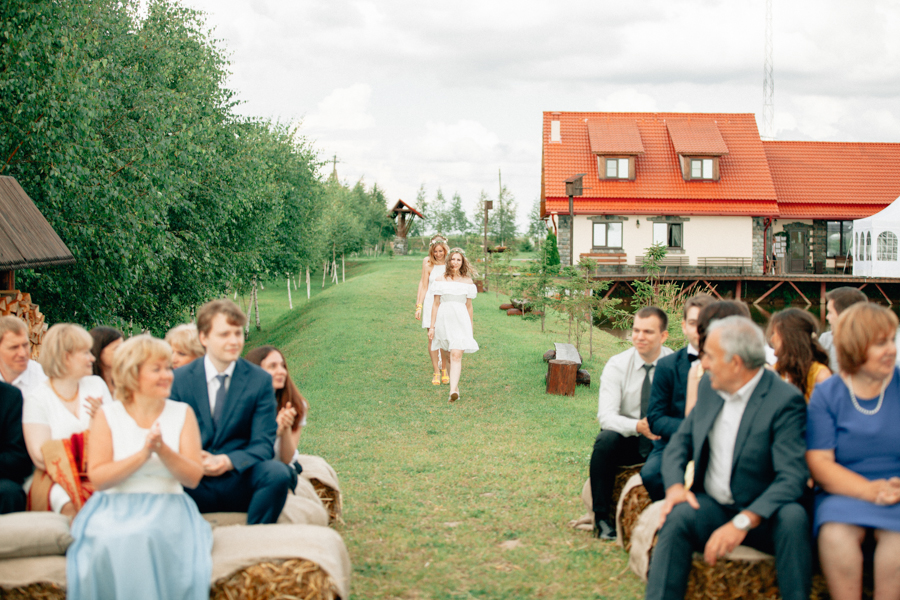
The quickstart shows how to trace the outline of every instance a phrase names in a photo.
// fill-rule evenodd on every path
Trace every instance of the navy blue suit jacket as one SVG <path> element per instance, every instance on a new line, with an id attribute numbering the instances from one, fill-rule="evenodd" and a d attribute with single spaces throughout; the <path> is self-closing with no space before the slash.
<path id="1" fill-rule="evenodd" d="M 659 360 L 656 366 L 653 378 L 650 398 L 647 413 L 648 425 L 654 434 L 661 436 L 664 445 L 678 429 L 684 419 L 687 381 L 691 363 L 688 357 L 687 346 L 674 353 Z"/>
<path id="2" fill-rule="evenodd" d="M 237 360 L 222 410 L 221 422 L 216 427 L 211 413 L 203 357 L 175 370 L 171 399 L 189 404 L 197 415 L 203 449 L 212 454 L 226 454 L 230 459 L 235 470 L 240 473 L 262 461 L 272 459 L 277 428 L 276 417 L 276 403 L 271 376 L 259 367 L 241 358 Z"/>

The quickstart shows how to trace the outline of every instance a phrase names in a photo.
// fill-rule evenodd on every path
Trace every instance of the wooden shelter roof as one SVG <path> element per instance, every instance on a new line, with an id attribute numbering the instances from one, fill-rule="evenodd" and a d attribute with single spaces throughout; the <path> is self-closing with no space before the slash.
<path id="1" fill-rule="evenodd" d="M 72 264 L 76 259 L 16 180 L 7 176 L 0 176 L 0 270 L 11 270 L 46 266 Z"/>
<path id="2" fill-rule="evenodd" d="M 398 213 L 412 213 L 423 219 L 425 219 L 424 215 L 401 199 L 400 198 L 390 210 L 389 208 L 389 212 L 394 216 Z"/>

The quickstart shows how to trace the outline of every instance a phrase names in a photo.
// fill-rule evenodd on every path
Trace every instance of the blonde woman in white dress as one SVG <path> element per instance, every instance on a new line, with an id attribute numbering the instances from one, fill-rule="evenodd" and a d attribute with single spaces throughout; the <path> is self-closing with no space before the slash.
<path id="1" fill-rule="evenodd" d="M 428 329 L 432 321 L 431 317 L 433 301 L 432 286 L 437 277 L 443 275 L 449 250 L 446 239 L 442 236 L 436 234 L 431 240 L 428 256 L 423 259 L 422 273 L 418 287 L 415 318 L 422 321 L 422 328 Z M 430 336 L 428 342 L 428 349 L 433 368 L 432 385 L 450 384 L 447 368 L 450 359 L 448 353 L 432 349 Z"/>
<path id="2" fill-rule="evenodd" d="M 474 338 L 474 321 L 472 300 L 477 296 L 477 289 L 471 277 L 474 272 L 462 249 L 455 248 L 449 251 L 448 265 L 444 275 L 436 279 L 433 288 L 434 300 L 429 331 L 432 350 L 450 351 L 450 394 L 449 401 L 453 402 L 460 397 L 459 384 L 461 373 L 461 361 L 463 353 L 475 353 L 479 348 Z"/>

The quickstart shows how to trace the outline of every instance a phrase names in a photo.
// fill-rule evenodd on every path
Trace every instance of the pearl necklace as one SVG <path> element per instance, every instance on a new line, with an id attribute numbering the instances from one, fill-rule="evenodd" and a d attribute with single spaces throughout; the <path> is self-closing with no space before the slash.
<path id="1" fill-rule="evenodd" d="M 887 385 L 891 379 L 887 377 L 887 382 L 882 385 L 881 390 L 876 407 L 873 409 L 865 409 L 861 407 L 854 393 L 852 383 L 852 376 L 848 376 L 848 388 L 851 400 L 856 410 L 865 415 L 870 416 L 878 413 L 882 405 Z"/>

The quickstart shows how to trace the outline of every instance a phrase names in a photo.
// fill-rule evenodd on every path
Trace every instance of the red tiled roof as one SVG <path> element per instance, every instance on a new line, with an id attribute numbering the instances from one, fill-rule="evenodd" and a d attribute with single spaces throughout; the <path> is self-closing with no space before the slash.
<path id="1" fill-rule="evenodd" d="M 877 143 L 801 142 L 767 141 L 763 143 L 777 194 L 781 217 L 828 219 L 854 219 L 869 216 L 883 209 L 900 195 L 900 144 Z"/>
<path id="2" fill-rule="evenodd" d="M 619 113 L 557 113 L 560 121 L 561 143 L 550 143 L 550 124 L 554 113 L 544 112 L 543 130 L 542 197 L 547 199 L 547 211 L 553 211 L 557 199 L 566 201 L 562 212 L 568 211 L 564 180 L 573 175 L 584 172 L 584 196 L 575 200 L 577 212 L 621 213 L 628 202 L 628 211 L 641 206 L 641 201 L 648 202 L 645 211 L 660 214 L 724 214 L 766 216 L 776 216 L 778 212 L 775 189 L 753 114 Z M 720 181 L 684 181 L 667 125 L 667 120 L 688 120 L 692 123 L 708 123 L 716 127 L 729 153 L 719 159 Z M 636 180 L 601 180 L 598 176 L 596 155 L 592 153 L 588 124 L 593 121 L 635 122 L 645 153 L 635 158 Z"/>
<path id="3" fill-rule="evenodd" d="M 715 122 L 708 119 L 698 119 L 689 118 L 685 119 L 667 119 L 666 124 L 676 153 L 682 155 L 704 155 L 719 156 L 728 154 L 728 149 Z"/>
<path id="4" fill-rule="evenodd" d="M 678 199 L 669 199 L 649 202 L 638 199 L 610 199 L 574 198 L 575 214 L 648 214 L 742 216 L 751 215 L 775 215 L 776 207 L 773 201 L 702 201 Z M 546 213 L 568 214 L 568 198 L 546 200 Z"/>
<path id="5" fill-rule="evenodd" d="M 591 150 L 594 154 L 601 155 L 619 154 L 630 155 L 644 154 L 644 148 L 636 122 L 632 120 L 612 120 L 607 117 L 606 119 L 588 119 L 587 124 Z"/>

